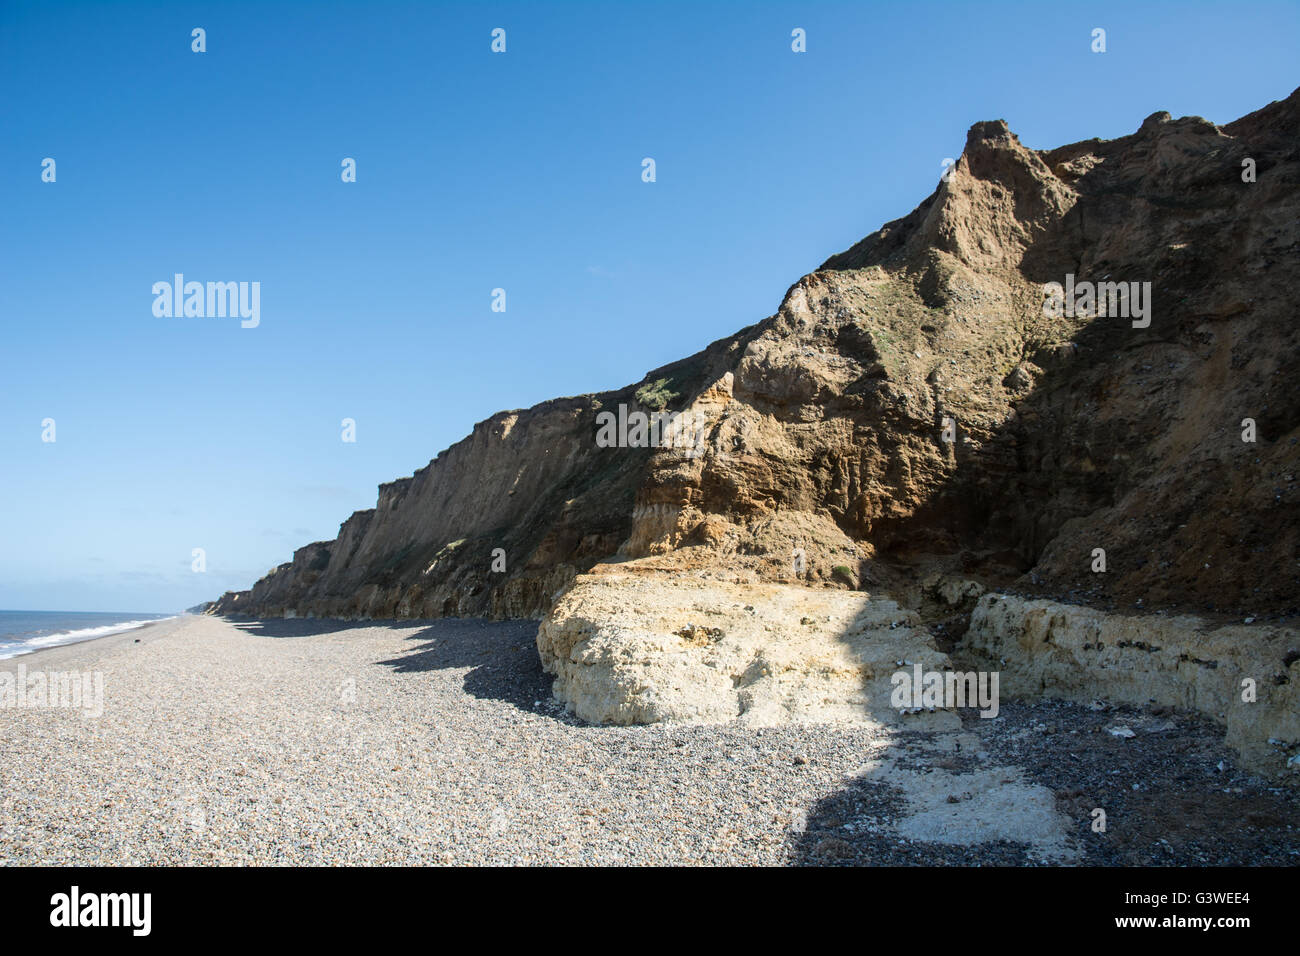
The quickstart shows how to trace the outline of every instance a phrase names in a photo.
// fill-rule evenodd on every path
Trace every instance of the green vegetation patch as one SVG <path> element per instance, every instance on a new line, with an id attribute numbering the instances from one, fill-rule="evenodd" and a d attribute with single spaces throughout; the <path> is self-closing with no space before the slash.
<path id="1" fill-rule="evenodd" d="M 664 377 L 643 386 L 636 391 L 635 398 L 642 405 L 656 411 L 664 409 L 667 405 L 679 397 L 683 393 L 671 390 L 674 384 L 673 379 Z"/>

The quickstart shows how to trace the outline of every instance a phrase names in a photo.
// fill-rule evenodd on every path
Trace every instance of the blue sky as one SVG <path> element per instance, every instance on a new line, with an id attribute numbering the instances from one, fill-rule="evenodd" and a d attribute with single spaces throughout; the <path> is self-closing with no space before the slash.
<path id="1" fill-rule="evenodd" d="M 495 411 L 622 385 L 772 313 L 794 280 L 929 195 L 973 122 L 1003 117 L 1032 148 L 1128 134 L 1157 109 L 1225 123 L 1293 91 L 1300 37 L 1300 4 L 546 3 L 4 3 L 0 23 L 0 608 L 169 612 L 247 585 L 308 541 L 332 538 L 351 511 L 373 506 L 377 484 L 411 473 Z M 235 318 L 156 318 L 150 286 L 179 272 L 196 281 L 260 281 L 261 325 L 245 330 Z M 357 160 L 357 183 L 340 181 L 342 158 Z M 1107 30 L 1107 52 L 1090 51 L 1092 28 Z M 207 53 L 191 52 L 192 28 L 206 29 Z M 357 442 L 340 441 L 342 418 L 356 419 Z M 506 29 L 506 53 L 490 52 L 492 29 Z M 807 53 L 790 51 L 793 28 L 807 31 Z M 642 158 L 656 159 L 657 182 L 641 182 Z M 56 159 L 56 182 L 41 182 L 43 158 Z M 194 547 L 206 550 L 206 573 L 190 570 Z M 41 442 L 43 419 L 56 420 L 56 442 Z M 496 287 L 507 292 L 505 313 L 490 310 Z"/>

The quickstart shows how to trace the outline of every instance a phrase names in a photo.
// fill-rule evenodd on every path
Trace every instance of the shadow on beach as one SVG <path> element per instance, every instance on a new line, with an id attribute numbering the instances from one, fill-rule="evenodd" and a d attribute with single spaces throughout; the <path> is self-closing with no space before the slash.
<path id="1" fill-rule="evenodd" d="M 379 627 L 410 626 L 423 622 L 397 621 L 350 621 L 339 619 L 311 618 L 298 618 L 240 619 L 226 618 L 230 623 L 240 630 L 260 636 L 279 638 L 305 637 L 350 630 L 360 630 Z"/>
<path id="2" fill-rule="evenodd" d="M 501 701 L 533 713 L 539 704 L 551 701 L 552 677 L 543 671 L 535 642 L 538 622 L 533 620 L 493 621 L 474 619 L 442 619 L 422 623 L 422 629 L 406 639 L 412 643 L 410 651 L 402 656 L 379 662 L 399 673 L 417 673 L 434 670 L 470 668 L 464 679 L 464 689 L 476 698 Z"/>
<path id="3" fill-rule="evenodd" d="M 247 633 L 276 638 L 292 638 L 385 628 L 412 632 L 404 638 L 410 644 L 405 654 L 376 662 L 400 674 L 415 674 L 437 670 L 470 668 L 464 679 L 464 690 L 476 698 L 500 701 L 534 713 L 551 701 L 552 678 L 544 672 L 534 643 L 539 622 L 532 620 L 493 621 L 481 619 L 388 620 L 294 619 L 273 618 L 230 622 Z"/>

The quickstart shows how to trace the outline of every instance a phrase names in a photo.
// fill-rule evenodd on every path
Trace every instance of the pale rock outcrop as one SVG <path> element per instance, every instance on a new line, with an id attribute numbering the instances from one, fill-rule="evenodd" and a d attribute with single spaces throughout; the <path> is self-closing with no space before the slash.
<path id="1" fill-rule="evenodd" d="M 1089 608 L 1003 594 L 987 594 L 977 603 L 961 650 L 981 660 L 984 667 L 1001 671 L 1000 690 L 1010 696 L 1034 698 L 1046 696 L 1086 702 L 1093 699 L 1136 706 L 1161 705 L 1195 711 L 1227 726 L 1226 742 L 1239 752 L 1244 765 L 1272 776 L 1300 776 L 1300 634 L 1295 629 L 1255 624 L 1213 627 L 1194 617 L 1133 616 L 1110 614 Z M 1244 681 L 1253 682 L 1254 699 L 1250 701 Z"/>
<path id="2" fill-rule="evenodd" d="M 753 726 L 832 722 L 877 723 L 929 730 L 951 730 L 961 726 L 954 713 L 942 710 L 902 714 L 890 702 L 892 674 L 919 663 L 926 672 L 947 669 L 948 661 L 916 617 L 893 602 L 863 593 L 772 584 L 737 585 L 660 573 L 623 573 L 602 567 L 602 573 L 580 576 L 539 628 L 537 644 L 545 669 L 556 676 L 554 694 L 581 718 L 598 723 L 723 722 L 736 719 Z"/>

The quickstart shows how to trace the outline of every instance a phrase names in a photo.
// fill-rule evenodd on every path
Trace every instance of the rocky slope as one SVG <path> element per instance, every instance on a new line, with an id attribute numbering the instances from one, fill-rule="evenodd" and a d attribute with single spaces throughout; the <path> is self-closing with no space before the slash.
<path id="1" fill-rule="evenodd" d="M 776 315 L 620 391 L 560 400 L 494 416 L 413 476 L 381 487 L 376 508 L 350 517 L 334 541 L 309 544 L 251 588 L 219 599 L 217 613 L 414 617 L 453 615 L 542 616 L 565 583 L 602 560 L 646 558 L 735 577 L 852 587 L 879 579 L 905 590 L 935 567 L 1067 601 L 1266 616 L 1294 615 L 1300 593 L 1297 498 L 1300 349 L 1288 292 L 1297 287 L 1299 95 L 1224 126 L 1157 112 L 1134 135 L 1041 151 L 1025 148 L 1002 122 L 977 123 L 951 176 L 909 216 L 890 223 L 794 284 Z M 694 449 L 598 448 L 596 414 L 619 406 L 692 412 L 708 422 Z M 1114 316 L 1047 317 L 1042 286 L 1067 277 L 1152 283 L 1149 327 Z M 1241 441 L 1244 418 L 1256 421 L 1256 442 Z M 1254 159 L 1257 182 L 1243 182 L 1242 161 Z M 1106 550 L 1106 573 L 1093 572 L 1095 548 Z M 806 571 L 795 574 L 793 549 L 803 549 Z"/>

